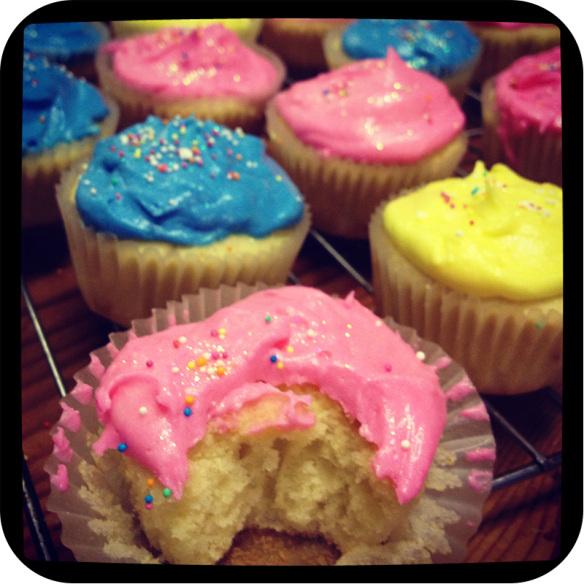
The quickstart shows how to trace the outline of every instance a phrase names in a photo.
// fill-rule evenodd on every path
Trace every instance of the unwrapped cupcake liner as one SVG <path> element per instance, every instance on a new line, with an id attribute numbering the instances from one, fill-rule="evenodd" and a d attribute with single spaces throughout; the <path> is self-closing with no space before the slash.
<path id="1" fill-rule="evenodd" d="M 482 49 L 481 57 L 473 77 L 473 81 L 481 83 L 504 69 L 522 56 L 543 51 L 559 44 L 560 40 L 560 31 L 556 26 L 548 27 L 534 26 L 508 30 L 495 27 L 475 26 L 471 25 L 471 30 L 481 39 Z"/>
<path id="2" fill-rule="evenodd" d="M 314 149 L 303 144 L 294 134 L 277 112 L 273 101 L 268 107 L 266 114 L 269 139 L 268 151 L 285 169 L 311 206 L 314 225 L 326 233 L 352 238 L 367 238 L 368 226 L 371 215 L 380 202 L 404 189 L 452 175 L 466 151 L 467 137 L 462 133 L 441 149 L 417 162 L 399 165 L 367 164 L 336 157 L 324 158 Z"/>
<path id="3" fill-rule="evenodd" d="M 481 96 L 484 128 L 483 141 L 483 149 L 485 161 L 490 165 L 499 162 L 503 162 L 515 170 L 522 176 L 538 182 L 549 182 L 562 186 L 562 133 L 554 133 L 542 134 L 536 126 L 527 127 L 519 134 L 509 136 L 506 148 L 499 138 L 499 115 L 497 109 L 495 87 L 495 81 L 493 77 L 484 84 Z"/>
<path id="4" fill-rule="evenodd" d="M 384 202 L 371 218 L 370 232 L 373 278 L 376 304 L 382 315 L 390 315 L 401 324 L 412 327 L 422 336 L 437 343 L 455 359 L 464 366 L 475 386 L 484 393 L 503 394 L 516 394 L 536 390 L 548 385 L 560 386 L 562 375 L 563 332 L 563 297 L 539 302 L 515 302 L 499 299 L 474 297 L 451 289 L 433 280 L 421 272 L 402 255 L 393 243 L 383 224 Z"/>
<path id="5" fill-rule="evenodd" d="M 277 72 L 277 78 L 272 92 L 262 98 L 254 99 L 244 97 L 222 96 L 171 99 L 130 88 L 117 78 L 112 68 L 111 56 L 103 51 L 99 52 L 96 58 L 96 67 L 101 89 L 117 101 L 121 110 L 121 127 L 124 128 L 143 121 L 150 115 L 155 115 L 164 119 L 170 119 L 177 115 L 183 117 L 193 115 L 202 120 L 211 120 L 234 129 L 239 127 L 248 132 L 257 132 L 262 129 L 266 102 L 279 90 L 286 76 L 286 68 L 277 55 L 261 46 L 248 43 L 248 47 L 271 62 Z"/>
<path id="6" fill-rule="evenodd" d="M 75 201 L 77 185 L 84 168 L 81 164 L 65 174 L 58 189 L 57 198 L 66 230 L 71 258 L 82 295 L 92 310 L 126 327 L 133 319 L 148 316 L 152 308 L 164 306 L 168 300 L 175 300 L 187 293 L 196 293 L 201 287 L 215 288 L 222 284 L 234 285 L 238 282 L 253 284 L 260 281 L 270 284 L 284 283 L 310 227 L 311 213 L 308 205 L 300 222 L 293 226 L 278 230 L 263 238 L 257 238 L 247 235 L 232 235 L 223 240 L 204 246 L 181 246 L 155 241 L 121 240 L 112 234 L 99 232 L 85 225 L 77 210 Z"/>
<path id="7" fill-rule="evenodd" d="M 21 206 L 23 227 L 33 227 L 57 222 L 60 216 L 55 196 L 55 190 L 61 176 L 65 171 L 75 164 L 90 158 L 96 143 L 101 139 L 112 135 L 116 130 L 119 119 L 119 108 L 113 100 L 104 98 L 110 114 L 100 123 L 100 131 L 98 135 L 86 138 L 70 143 L 63 143 L 37 154 L 30 154 L 23 157 L 22 162 L 22 195 Z"/>
<path id="8" fill-rule="evenodd" d="M 344 50 L 342 46 L 342 41 L 344 29 L 340 30 L 332 30 L 326 35 L 323 41 L 323 48 L 328 67 L 332 70 L 359 61 L 350 57 Z M 472 78 L 480 57 L 480 51 L 471 62 L 457 72 L 448 76 L 439 79 L 448 87 L 451 94 L 460 102 L 464 100 L 466 92 Z"/>
<path id="9" fill-rule="evenodd" d="M 57 514 L 62 524 L 62 541 L 80 561 L 135 563 L 159 563 L 165 560 L 149 546 L 128 503 L 129 497 L 117 466 L 121 460 L 117 451 L 109 451 L 100 458 L 92 453 L 90 446 L 98 436 L 99 428 L 93 396 L 107 368 L 129 339 L 152 334 L 178 324 L 202 321 L 220 309 L 266 287 L 263 283 L 252 286 L 240 285 L 200 290 L 197 295 L 184 296 L 181 302 L 169 302 L 166 309 L 156 309 L 150 318 L 134 321 L 129 331 L 111 334 L 109 344 L 90 354 L 90 364 L 75 375 L 76 387 L 63 401 L 65 413 L 51 433 L 64 432 L 69 443 L 70 461 L 62 461 L 65 448 L 55 449 L 44 467 L 51 476 L 52 488 L 46 508 Z M 399 537 L 375 548 L 354 548 L 341 556 L 337 564 L 400 564 L 404 563 L 459 562 L 464 560 L 467 542 L 481 521 L 482 507 L 490 491 L 495 455 L 495 443 L 484 404 L 464 373 L 437 345 L 420 339 L 414 330 L 398 325 L 389 318 L 386 323 L 417 351 L 417 356 L 435 367 L 447 399 L 447 423 L 422 493 L 411 506 L 407 527 L 401 530 Z M 58 473 L 60 465 L 67 465 L 70 486 L 65 491 L 59 486 Z M 70 407 L 80 412 L 79 428 L 72 428 Z"/>

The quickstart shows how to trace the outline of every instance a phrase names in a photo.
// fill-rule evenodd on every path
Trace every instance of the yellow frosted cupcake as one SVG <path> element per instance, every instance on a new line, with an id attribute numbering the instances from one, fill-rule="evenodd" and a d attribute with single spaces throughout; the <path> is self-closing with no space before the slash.
<path id="1" fill-rule="evenodd" d="M 323 40 L 327 34 L 346 25 L 351 19 L 280 18 L 266 20 L 262 29 L 261 42 L 273 50 L 282 57 L 288 67 L 298 72 L 314 72 L 326 70 L 326 61 L 323 49 Z"/>
<path id="2" fill-rule="evenodd" d="M 482 82 L 501 71 L 522 56 L 539 52 L 560 44 L 560 31 L 558 27 L 552 24 L 532 23 L 500 22 L 477 22 L 468 23 L 473 32 L 480 38 L 483 47 L 481 57 L 474 75 L 474 81 Z"/>
<path id="3" fill-rule="evenodd" d="M 183 19 L 149 20 L 111 21 L 111 27 L 116 37 L 124 37 L 154 32 L 158 31 L 165 28 L 179 28 L 194 29 L 216 24 L 220 24 L 236 33 L 241 39 L 250 42 L 254 42 L 257 38 L 262 26 L 262 19 L 240 18 L 235 18 L 231 19 Z"/>
<path id="4" fill-rule="evenodd" d="M 53 65 L 45 58 L 25 53 L 23 73 L 22 132 L 22 223 L 25 228 L 52 223 L 60 219 L 55 197 L 55 187 L 62 173 L 75 163 L 89 158 L 97 140 L 113 133 L 117 126 L 119 111 L 115 103 L 102 97 L 95 87 L 80 79 L 76 78 L 62 66 Z"/>
<path id="5" fill-rule="evenodd" d="M 426 73 L 411 69 L 391 48 L 385 59 L 364 60 L 295 84 L 272 100 L 266 113 L 270 152 L 279 160 L 306 197 L 313 211 L 315 226 L 331 234 L 354 238 L 366 238 L 370 216 L 380 202 L 403 189 L 451 175 L 466 151 L 467 140 L 463 130 L 465 119 L 459 105 L 442 82 Z"/>
<path id="6" fill-rule="evenodd" d="M 556 185 L 535 183 L 521 177 L 500 163 L 487 172 L 482 162 L 478 162 L 470 176 L 435 182 L 380 206 L 373 217 L 370 227 L 375 294 L 378 307 L 401 323 L 416 328 L 419 334 L 438 343 L 465 367 L 478 389 L 488 393 L 520 393 L 559 383 L 562 373 L 563 298 L 562 191 Z"/>
<path id="7" fill-rule="evenodd" d="M 202 287 L 216 288 L 221 284 L 265 282 L 271 284 L 284 282 L 308 230 L 309 216 L 298 191 L 280 167 L 265 155 L 263 143 L 257 138 L 194 118 L 175 118 L 167 123 L 151 116 L 145 122 L 98 143 L 92 160 L 81 168 L 76 168 L 64 177 L 58 192 L 58 201 L 65 224 L 72 259 L 82 295 L 93 310 L 121 324 L 128 324 L 132 319 L 149 316 L 151 309 Z"/>

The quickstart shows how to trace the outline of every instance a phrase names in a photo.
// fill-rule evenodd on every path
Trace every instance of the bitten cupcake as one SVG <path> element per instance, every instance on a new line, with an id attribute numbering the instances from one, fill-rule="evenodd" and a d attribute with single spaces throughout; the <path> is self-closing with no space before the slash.
<path id="1" fill-rule="evenodd" d="M 413 20 L 385 20 L 359 19 L 345 28 L 328 33 L 324 41 L 324 49 L 329 68 L 336 68 L 358 60 L 374 58 L 384 58 L 388 48 L 394 48 L 400 57 L 413 68 L 429 73 L 442 80 L 457 99 L 463 99 L 480 54 L 480 42 L 464 23 L 453 21 Z"/>
<path id="2" fill-rule="evenodd" d="M 116 37 L 124 37 L 155 32 L 165 28 L 179 28 L 192 29 L 204 27 L 214 24 L 220 24 L 236 33 L 243 41 L 254 42 L 257 38 L 262 26 L 262 19 L 242 18 L 235 18 L 233 19 L 177 19 L 153 20 L 111 21 L 111 27 Z"/>
<path id="3" fill-rule="evenodd" d="M 116 128 L 119 114 L 117 106 L 112 102 L 103 98 L 96 88 L 81 79 L 76 78 L 62 66 L 53 65 L 45 58 L 25 53 L 23 70 L 22 127 L 22 223 L 26 228 L 58 221 L 59 214 L 55 199 L 55 187 L 62 173 L 73 164 L 89 157 L 97 140 L 114 132 Z"/>
<path id="4" fill-rule="evenodd" d="M 562 185 L 562 118 L 561 95 L 561 65 L 560 48 L 556 47 L 548 51 L 522 58 L 483 85 L 482 100 L 484 133 L 483 148 L 485 159 L 488 163 L 505 162 L 523 176 L 538 181 L 547 181 Z"/>
<path id="5" fill-rule="evenodd" d="M 95 55 L 99 46 L 110 38 L 107 27 L 101 22 L 66 22 L 64 23 L 40 23 L 27 25 L 24 30 L 24 51 L 43 56 L 52 62 L 63 64 L 77 76 L 95 81 Z"/>
<path id="6" fill-rule="evenodd" d="M 265 282 L 271 284 L 284 282 L 308 230 L 309 216 L 298 191 L 278 165 L 265 155 L 263 142 L 258 138 L 195 118 L 175 118 L 168 123 L 151 116 L 144 122 L 99 143 L 91 161 L 82 167 L 73 169 L 63 180 L 58 193 L 58 201 L 65 224 L 72 259 L 82 294 L 92 309 L 118 323 L 127 324 L 133 319 L 148 316 L 152 308 L 164 306 L 166 302 L 204 286 L 214 288 L 222 284 Z"/>
<path id="7" fill-rule="evenodd" d="M 307 198 L 312 208 L 316 227 L 331 234 L 365 239 L 371 214 L 381 201 L 405 188 L 451 175 L 465 153 L 467 141 L 464 131 L 465 118 L 458 104 L 441 81 L 427 74 L 413 69 L 400 59 L 394 50 L 390 49 L 385 60 L 364 60 L 296 84 L 280 94 L 269 104 L 266 116 L 270 152 L 278 159 Z"/>
<path id="8" fill-rule="evenodd" d="M 382 313 L 391 315 L 400 323 L 415 327 L 419 334 L 438 343 L 464 366 L 476 387 L 483 392 L 508 394 L 525 392 L 561 382 L 562 369 L 563 298 L 562 191 L 556 185 L 535 183 L 519 176 L 499 163 L 488 172 L 482 162 L 478 162 L 470 176 L 434 182 L 379 207 L 372 219 L 370 233 L 376 302 Z"/>
<path id="9" fill-rule="evenodd" d="M 284 18 L 268 19 L 264 22 L 261 34 L 261 42 L 276 52 L 284 61 L 288 67 L 298 73 L 312 73 L 326 70 L 326 61 L 323 49 L 323 41 L 328 32 L 341 28 L 351 21 L 350 19 Z"/>
<path id="10" fill-rule="evenodd" d="M 320 535 L 340 549 L 340 564 L 461 562 L 467 540 L 476 528 L 489 489 L 495 452 L 486 409 L 465 375 L 437 346 L 420 340 L 408 330 L 395 331 L 349 295 L 345 298 L 332 298 L 317 290 L 298 286 L 258 291 L 226 288 L 192 297 L 136 324 L 130 333 L 117 334 L 109 345 L 92 354 L 90 367 L 76 375 L 79 383 L 65 402 L 65 413 L 54 436 L 57 451 L 47 466 L 54 487 L 48 506 L 63 519 L 63 538 L 81 561 L 155 562 L 210 565 L 223 559 L 239 530 L 265 528 L 292 534 Z M 64 426 L 77 410 L 77 425 L 71 430 Z M 274 558 L 260 556 L 255 563 L 272 563 Z M 221 297 L 239 300 L 222 307 Z"/>
<path id="11" fill-rule="evenodd" d="M 249 130 L 261 128 L 266 102 L 277 92 L 283 81 L 285 73 L 284 67 L 276 56 L 261 47 L 244 44 L 236 34 L 219 24 L 190 31 L 182 29 L 164 29 L 159 32 L 111 42 L 102 47 L 96 62 L 101 87 L 120 104 L 123 126 L 141 121 L 151 114 L 166 117 L 195 115 L 201 119 L 210 119 L 233 128 L 240 127 Z"/>
<path id="12" fill-rule="evenodd" d="M 481 41 L 483 47 L 481 57 L 474 75 L 474 81 L 482 82 L 501 71 L 522 56 L 543 51 L 560 44 L 560 31 L 558 27 L 552 24 L 534 23 L 499 22 L 468 22 L 471 28 Z"/>

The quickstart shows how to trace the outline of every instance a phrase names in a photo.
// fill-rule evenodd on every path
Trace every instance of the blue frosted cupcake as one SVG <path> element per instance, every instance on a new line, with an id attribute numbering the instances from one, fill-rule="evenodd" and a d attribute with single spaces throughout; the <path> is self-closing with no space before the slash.
<path id="1" fill-rule="evenodd" d="M 77 76 L 84 77 L 91 80 L 95 80 L 94 60 L 98 47 L 109 39 L 109 33 L 107 28 L 104 24 L 97 22 L 66 22 L 62 23 L 41 23 L 28 25 L 24 30 L 24 51 L 43 56 L 52 62 L 64 65 Z"/>
<path id="2" fill-rule="evenodd" d="M 102 97 L 95 87 L 85 81 L 76 78 L 62 66 L 53 65 L 44 58 L 25 53 L 23 65 L 22 132 L 22 209 L 23 225 L 27 227 L 50 223 L 58 219 L 59 215 L 55 200 L 55 187 L 62 173 L 75 163 L 89 158 L 97 139 L 113 134 L 116 128 L 119 115 L 118 106 Z"/>
<path id="3" fill-rule="evenodd" d="M 451 93 L 459 99 L 463 98 L 480 55 L 480 43 L 478 39 L 464 23 L 453 21 L 360 19 L 341 30 L 329 33 L 324 42 L 324 49 L 328 64 L 331 69 L 359 60 L 384 58 L 389 48 L 395 49 L 402 60 L 406 61 L 411 67 L 424 71 L 442 80 L 449 88 Z"/>
<path id="4" fill-rule="evenodd" d="M 150 117 L 144 122 L 130 127 L 118 134 L 99 143 L 90 162 L 71 170 L 64 179 L 58 193 L 58 201 L 65 224 L 72 259 L 84 298 L 93 310 L 123 325 L 134 319 L 149 316 L 152 309 L 200 288 L 217 288 L 220 284 L 257 283 L 275 284 L 284 282 L 309 228 L 309 213 L 298 190 L 281 168 L 266 155 L 264 144 L 259 138 L 194 118 L 175 118 L 167 123 L 156 117 Z"/>

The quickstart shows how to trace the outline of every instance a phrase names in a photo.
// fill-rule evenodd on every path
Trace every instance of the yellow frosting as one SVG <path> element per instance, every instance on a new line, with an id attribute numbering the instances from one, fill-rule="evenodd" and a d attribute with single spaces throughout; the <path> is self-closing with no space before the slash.
<path id="1" fill-rule="evenodd" d="M 231 19 L 187 19 L 153 20 L 134 20 L 126 23 L 133 32 L 149 32 L 169 27 L 190 28 L 195 28 L 219 23 L 239 34 L 245 33 L 257 26 L 257 19 L 243 18 L 235 18 Z"/>
<path id="2" fill-rule="evenodd" d="M 452 178 L 431 183 L 408 195 L 389 202 L 383 212 L 384 225 L 393 242 L 403 255 L 425 274 L 455 290 L 481 297 L 497 297 L 517 301 L 543 300 L 561 295 L 563 291 L 562 189 L 549 183 L 540 184 L 521 177 L 502 164 L 495 164 L 489 172 L 483 162 L 477 162 L 472 173 L 464 178 Z"/>

